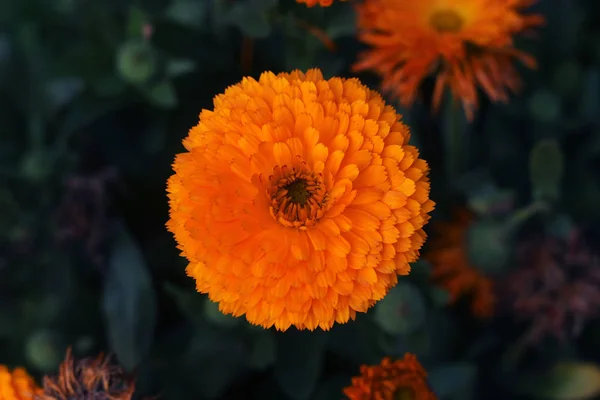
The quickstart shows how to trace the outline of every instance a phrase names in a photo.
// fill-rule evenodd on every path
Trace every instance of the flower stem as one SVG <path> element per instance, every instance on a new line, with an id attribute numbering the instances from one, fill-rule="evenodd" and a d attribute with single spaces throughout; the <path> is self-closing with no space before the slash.
<path id="1" fill-rule="evenodd" d="M 446 154 L 446 164 L 445 166 L 447 179 L 450 184 L 453 184 L 460 175 L 462 171 L 462 155 L 464 150 L 463 133 L 460 128 L 458 118 L 458 114 L 460 111 L 458 104 L 452 96 L 450 96 L 448 102 L 449 102 L 445 118 L 446 130 L 445 128 Z"/>

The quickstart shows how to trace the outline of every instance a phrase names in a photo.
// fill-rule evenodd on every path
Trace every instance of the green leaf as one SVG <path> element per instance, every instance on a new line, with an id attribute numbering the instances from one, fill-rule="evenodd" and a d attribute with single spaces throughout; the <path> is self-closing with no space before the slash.
<path id="1" fill-rule="evenodd" d="M 275 340 L 273 332 L 264 330 L 262 332 L 251 334 L 250 338 L 250 352 L 248 360 L 249 367 L 259 370 L 263 370 L 272 365 L 275 361 L 276 357 Z"/>
<path id="2" fill-rule="evenodd" d="M 46 84 L 46 92 L 53 110 L 57 110 L 71 103 L 75 97 L 79 95 L 84 89 L 84 83 L 82 79 L 78 77 L 70 76 L 72 77 L 63 77 L 54 79 Z"/>
<path id="3" fill-rule="evenodd" d="M 399 335 L 397 334 L 406 335 L 416 331 L 425 323 L 426 309 L 423 296 L 419 290 L 412 283 L 405 281 L 400 281 L 396 286 L 391 289 L 384 299 L 381 300 L 375 307 L 374 319 L 381 329 L 390 334 Z"/>
<path id="4" fill-rule="evenodd" d="M 197 324 L 204 323 L 203 314 L 204 316 L 205 297 L 199 293 L 179 287 L 171 283 L 167 282 L 163 286 L 165 291 L 175 302 L 180 312 L 191 322 Z"/>
<path id="5" fill-rule="evenodd" d="M 560 193 L 560 187 L 564 172 L 564 157 L 561 149 L 557 141 L 550 139 L 540 141 L 535 145 L 530 154 L 529 166 L 530 170 L 530 178 L 532 185 L 534 198 L 539 200 L 554 201 L 558 200 Z"/>
<path id="6" fill-rule="evenodd" d="M 578 362 L 560 362 L 553 366 L 550 370 L 540 373 L 529 373 L 521 374 L 515 386 L 515 391 L 518 393 L 528 395 L 536 399 L 551 400 L 582 400 L 593 399 L 600 395 L 600 370 L 597 364 Z"/>
<path id="7" fill-rule="evenodd" d="M 468 229 L 467 234 L 467 247 L 469 260 L 473 265 L 489 274 L 497 274 L 504 269 L 511 254 L 512 247 L 505 234 L 504 225 L 505 224 L 491 220 L 482 219 L 473 223 Z"/>
<path id="8" fill-rule="evenodd" d="M 176 107 L 178 103 L 177 95 L 175 90 L 172 84 L 168 81 L 164 81 L 154 86 L 145 92 L 145 94 L 149 101 L 156 106 L 168 109 Z"/>
<path id="9" fill-rule="evenodd" d="M 169 78 L 174 78 L 194 71 L 196 67 L 193 61 L 189 60 L 181 59 L 172 59 L 167 62 L 166 71 L 166 76 Z"/>
<path id="10" fill-rule="evenodd" d="M 325 331 L 300 331 L 292 328 L 284 332 L 277 332 L 276 337 L 276 362 L 274 368 L 275 377 L 282 391 L 290 398 L 294 400 L 309 400 L 314 391 L 323 366 L 324 351 L 326 339 Z"/>
<path id="11" fill-rule="evenodd" d="M 157 61 L 154 49 L 146 42 L 139 40 L 129 40 L 121 45 L 117 50 L 116 61 L 116 68 L 121 78 L 125 81 L 134 85 L 140 85 L 147 82 L 155 73 Z"/>
<path id="12" fill-rule="evenodd" d="M 121 365 L 127 370 L 131 371 L 138 365 L 147 353 L 152 343 L 156 321 L 156 300 L 150 275 L 147 269 L 143 256 L 134 239 L 122 224 L 118 224 L 114 238 L 104 288 L 103 305 L 108 341 L 112 350 L 116 355 Z"/>
<path id="13" fill-rule="evenodd" d="M 167 18 L 183 26 L 194 28 L 199 28 L 203 26 L 206 17 L 208 1 L 188 0 L 174 0 L 167 9 L 165 14 Z"/>
<path id="14" fill-rule="evenodd" d="M 204 303 L 204 314 L 207 320 L 214 325 L 226 328 L 231 328 L 236 326 L 241 322 L 240 318 L 236 318 L 230 315 L 226 315 L 221 312 L 217 303 L 213 302 L 206 296 Z"/>
<path id="15" fill-rule="evenodd" d="M 327 36 L 332 39 L 348 36 L 353 36 L 356 32 L 356 15 L 354 8 L 351 4 L 343 4 L 329 21 L 326 30 Z"/>
<path id="16" fill-rule="evenodd" d="M 144 25 L 148 23 L 148 18 L 146 14 L 143 10 L 135 6 L 131 6 L 129 14 L 129 18 L 127 26 L 127 34 L 128 38 L 133 39 L 138 39 L 143 38 L 143 31 Z"/>
<path id="17" fill-rule="evenodd" d="M 452 363 L 434 368 L 428 372 L 428 377 L 430 385 L 438 397 L 450 400 L 466 400 L 472 397 L 475 382 L 477 374 L 477 370 L 475 365 L 468 363 Z"/>

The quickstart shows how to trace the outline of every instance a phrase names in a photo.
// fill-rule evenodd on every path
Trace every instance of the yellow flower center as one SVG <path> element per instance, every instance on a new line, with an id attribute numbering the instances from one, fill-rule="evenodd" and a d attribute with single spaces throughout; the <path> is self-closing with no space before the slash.
<path id="1" fill-rule="evenodd" d="M 394 400 L 414 400 L 415 398 L 413 390 L 409 388 L 405 388 L 403 387 L 395 391 L 394 396 Z"/>
<path id="2" fill-rule="evenodd" d="M 455 33 L 460 31 L 464 23 L 463 18 L 455 11 L 451 9 L 441 9 L 443 10 L 438 10 L 432 13 L 429 20 L 430 24 L 437 32 L 442 33 Z"/>
<path id="3" fill-rule="evenodd" d="M 325 206 L 327 198 L 321 175 L 313 173 L 303 168 L 291 168 L 284 166 L 275 168 L 274 174 L 269 177 L 270 185 L 268 192 L 271 202 L 270 212 L 273 217 L 284 226 L 289 227 L 294 227 L 302 229 L 312 225 L 322 217 L 325 211 Z"/>

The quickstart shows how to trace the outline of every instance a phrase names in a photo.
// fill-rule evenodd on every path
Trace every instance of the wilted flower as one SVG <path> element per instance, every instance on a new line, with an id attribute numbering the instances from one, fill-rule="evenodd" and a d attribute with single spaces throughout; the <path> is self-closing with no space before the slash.
<path id="1" fill-rule="evenodd" d="M 245 316 L 253 324 L 285 330 L 293 325 L 300 329 L 331 328 L 334 322 L 345 323 L 383 298 L 401 275 L 409 274 L 410 262 L 417 260 L 425 238 L 423 227 L 434 204 L 429 198 L 428 166 L 414 147 L 408 145 L 409 131 L 393 108 L 356 79 L 324 78 L 319 70 L 310 70 L 305 74 L 298 71 L 283 74 L 263 73 L 258 81 L 247 77 L 214 99 L 214 111 L 203 110 L 198 125 L 191 129 L 183 144 L 189 152 L 177 155 L 174 165 L 175 174 L 168 181 L 171 220 L 167 224 L 189 262 L 187 273 L 196 280 L 197 291 L 208 294 L 224 313 Z"/>
<path id="2" fill-rule="evenodd" d="M 39 395 L 41 393 L 41 389 L 37 386 L 32 377 L 28 374 L 26 370 L 22 368 L 17 368 L 11 371 L 8 367 L 0 364 L 0 400 L 26 400 L 33 399 L 35 395 Z"/>
<path id="3" fill-rule="evenodd" d="M 436 232 L 431 245 L 431 250 L 426 257 L 433 265 L 431 278 L 433 283 L 447 290 L 450 296 L 450 302 L 454 303 L 463 296 L 471 296 L 471 308 L 474 315 L 481 318 L 489 317 L 493 314 L 496 300 L 492 281 L 480 273 L 475 266 L 471 265 L 469 258 L 468 239 L 468 233 L 472 218 L 468 211 L 464 210 L 457 213 L 455 219 L 451 222 L 437 224 L 434 228 Z"/>
<path id="4" fill-rule="evenodd" d="M 437 75 L 433 98 L 434 109 L 440 105 L 444 89 L 448 86 L 454 98 L 461 101 L 469 118 L 473 117 L 473 112 L 477 105 L 477 86 L 481 87 L 493 101 L 507 101 L 508 92 L 517 90 L 520 85 L 518 73 L 513 64 L 514 58 L 533 68 L 536 63 L 532 57 L 514 48 L 513 36 L 542 23 L 544 19 L 538 15 L 523 16 L 522 9 L 532 4 L 532 0 L 366 0 L 357 6 L 359 21 L 359 39 L 372 47 L 361 55 L 354 67 L 355 71 L 373 70 L 383 78 L 383 89 L 394 95 L 406 106 L 413 102 L 424 79 L 433 73 Z"/>
<path id="5" fill-rule="evenodd" d="M 429 386 L 427 380 L 427 373 L 413 354 L 407 353 L 402 360 L 393 361 L 389 358 L 384 358 L 380 365 L 369 366 L 363 365 L 360 370 L 360 376 L 352 378 L 352 385 L 343 389 L 345 394 L 349 400 L 370 400 L 374 399 L 383 400 L 433 400 L 438 399 Z"/>
<path id="6" fill-rule="evenodd" d="M 86 400 L 90 399 L 99 400 L 131 400 L 135 389 L 134 381 L 128 379 L 120 368 L 110 363 L 110 359 L 101 355 L 94 359 L 89 357 L 75 362 L 69 349 L 56 377 L 45 377 L 43 384 L 43 393 L 36 398 L 40 400 Z"/>
<path id="7" fill-rule="evenodd" d="M 576 336 L 581 333 L 586 321 L 600 314 L 600 253 L 586 241 L 586 236 L 578 229 L 574 229 L 567 239 L 549 236 L 532 239 L 521 246 L 518 253 L 519 268 L 507 280 L 505 290 L 507 299 L 515 316 L 520 320 L 531 321 L 526 341 L 533 344 L 546 336 L 553 336 L 563 340 L 570 336 Z"/>

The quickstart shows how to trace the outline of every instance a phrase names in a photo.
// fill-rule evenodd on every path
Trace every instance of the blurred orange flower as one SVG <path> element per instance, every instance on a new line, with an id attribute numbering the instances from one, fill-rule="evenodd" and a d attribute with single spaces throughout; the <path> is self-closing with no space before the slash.
<path id="1" fill-rule="evenodd" d="M 92 398 L 97 399 L 124 400 L 131 400 L 135 389 L 135 383 L 126 378 L 120 367 L 110 364 L 110 359 L 101 355 L 94 359 L 86 358 L 75 362 L 69 348 L 65 359 L 61 366 L 57 377 L 44 377 L 43 390 L 38 400 L 63 400 Z"/>
<path id="2" fill-rule="evenodd" d="M 362 375 L 352 378 L 352 385 L 343 389 L 345 394 L 349 400 L 394 400 L 398 399 L 415 400 L 436 400 L 437 398 L 430 388 L 427 381 L 427 373 L 413 354 L 407 353 L 402 360 L 393 361 L 389 358 L 383 358 L 381 365 L 370 366 L 362 365 L 360 371 Z"/>
<path id="3" fill-rule="evenodd" d="M 515 58 L 531 68 L 535 67 L 535 59 L 513 47 L 513 36 L 543 23 L 543 17 L 539 15 L 523 15 L 522 10 L 535 2 L 535 0 L 367 0 L 357 5 L 359 20 L 359 39 L 372 47 L 361 55 L 354 67 L 354 71 L 373 70 L 382 77 L 384 90 L 394 95 L 405 105 L 410 105 L 414 101 L 422 81 L 432 73 L 437 75 L 433 98 L 434 110 L 439 107 L 444 89 L 448 86 L 454 98 L 461 101 L 467 115 L 471 120 L 478 102 L 477 85 L 494 101 L 507 101 L 509 91 L 516 91 L 520 85 L 518 73 L 513 64 Z"/>
<path id="4" fill-rule="evenodd" d="M 26 370 L 22 368 L 17 368 L 12 371 L 4 365 L 0 365 L 0 400 L 26 400 L 33 399 L 35 395 L 39 395 L 41 393 L 41 389 L 37 386 L 32 377 L 28 374 Z"/>
<path id="5" fill-rule="evenodd" d="M 317 5 L 321 6 L 322 7 L 328 7 L 332 5 L 333 4 L 333 0 L 295 0 L 299 3 L 303 3 L 307 5 L 309 7 L 313 7 Z M 346 1 L 344 0 L 339 0 L 342 1 Z"/>
<path id="6" fill-rule="evenodd" d="M 331 328 L 334 322 L 345 323 L 381 300 L 397 281 L 397 275 L 409 274 L 409 263 L 417 259 L 426 236 L 422 229 L 435 205 L 429 198 L 428 166 L 414 147 L 408 145 L 409 131 L 393 108 L 385 104 L 380 95 L 364 86 L 356 79 L 324 78 L 319 70 L 310 70 L 305 74 L 298 71 L 283 74 L 263 73 L 258 81 L 247 77 L 214 99 L 214 111 L 202 110 L 198 123 L 183 142 L 188 152 L 177 155 L 174 165 L 175 174 L 168 180 L 171 218 L 167 225 L 189 262 L 187 273 L 196 280 L 197 290 L 219 304 L 219 309 L 226 314 L 243 315 L 253 324 L 285 330 L 293 325 L 300 329 Z"/>
<path id="7" fill-rule="evenodd" d="M 431 278 L 434 284 L 441 286 L 449 292 L 451 304 L 455 302 L 464 295 L 471 295 L 471 308 L 474 315 L 481 318 L 493 316 L 496 299 L 492 281 L 481 274 L 469 261 L 467 236 L 472 217 L 468 211 L 459 211 L 452 223 L 440 223 L 435 227 L 436 233 L 431 244 L 431 249 L 426 258 L 432 263 L 433 267 Z"/>

